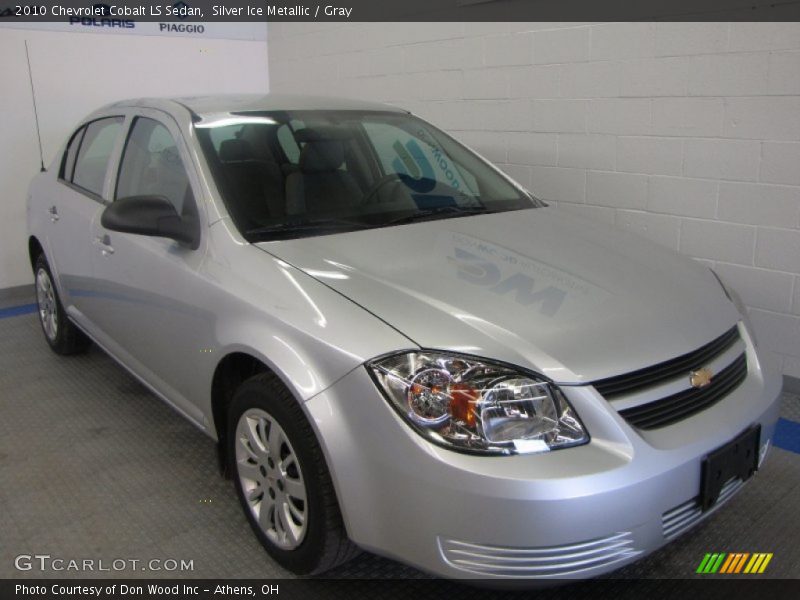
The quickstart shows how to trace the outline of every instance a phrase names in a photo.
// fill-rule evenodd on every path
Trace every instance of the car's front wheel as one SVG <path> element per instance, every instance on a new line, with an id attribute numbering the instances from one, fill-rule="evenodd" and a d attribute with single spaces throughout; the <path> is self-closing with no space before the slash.
<path id="1" fill-rule="evenodd" d="M 35 261 L 35 285 L 38 315 L 46 341 L 54 352 L 63 355 L 77 354 L 86 350 L 90 343 L 89 338 L 70 321 L 67 316 L 55 286 L 51 270 L 44 254 L 40 254 Z"/>
<path id="2" fill-rule="evenodd" d="M 323 572 L 354 557 L 359 551 L 347 538 L 332 483 L 321 448 L 302 410 L 290 393 L 274 375 L 265 373 L 249 378 L 235 393 L 229 409 L 227 457 L 238 495 L 252 528 L 267 551 L 280 565 L 297 574 L 315 574 Z"/>

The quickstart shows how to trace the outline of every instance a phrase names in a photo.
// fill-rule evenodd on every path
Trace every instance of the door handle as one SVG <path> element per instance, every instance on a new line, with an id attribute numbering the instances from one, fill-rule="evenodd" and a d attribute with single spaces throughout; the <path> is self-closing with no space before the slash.
<path id="1" fill-rule="evenodd" d="M 50 216 L 50 220 L 54 223 L 59 220 L 59 217 L 57 209 L 55 205 L 54 205 L 49 208 L 48 212 Z"/>
<path id="2" fill-rule="evenodd" d="M 103 256 L 108 256 L 114 254 L 114 249 L 111 245 L 110 235 L 104 234 L 105 235 L 95 237 L 95 242 L 101 246 L 101 252 Z"/>

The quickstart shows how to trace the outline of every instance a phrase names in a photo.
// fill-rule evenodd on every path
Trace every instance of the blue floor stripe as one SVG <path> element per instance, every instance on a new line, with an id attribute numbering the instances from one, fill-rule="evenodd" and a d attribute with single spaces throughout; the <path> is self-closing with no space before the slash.
<path id="1" fill-rule="evenodd" d="M 796 453 L 800 453 L 800 423 L 782 418 L 778 421 L 774 437 L 774 445 L 779 448 Z"/>
<path id="2" fill-rule="evenodd" d="M 36 304 L 28 304 L 26 305 L 16 306 L 5 308 L 0 309 L 0 319 L 5 318 L 17 316 L 27 314 L 34 313 L 38 310 Z"/>

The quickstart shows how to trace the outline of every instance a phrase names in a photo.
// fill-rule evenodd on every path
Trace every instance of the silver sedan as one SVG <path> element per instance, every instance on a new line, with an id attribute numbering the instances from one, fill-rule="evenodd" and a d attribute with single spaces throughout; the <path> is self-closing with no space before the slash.
<path id="1" fill-rule="evenodd" d="M 491 579 L 584 578 L 612 571 L 653 551 L 707 517 L 751 479 L 766 457 L 778 417 L 779 377 L 766 369 L 739 297 L 708 268 L 636 237 L 550 208 L 471 150 L 428 123 L 396 107 L 337 99 L 282 96 L 223 96 L 124 101 L 99 109 L 76 127 L 50 167 L 32 181 L 28 204 L 29 246 L 44 337 L 57 354 L 79 353 L 93 340 L 161 398 L 218 443 L 221 470 L 230 478 L 255 533 L 274 560 L 298 574 L 322 573 L 365 548 L 446 577 Z"/>

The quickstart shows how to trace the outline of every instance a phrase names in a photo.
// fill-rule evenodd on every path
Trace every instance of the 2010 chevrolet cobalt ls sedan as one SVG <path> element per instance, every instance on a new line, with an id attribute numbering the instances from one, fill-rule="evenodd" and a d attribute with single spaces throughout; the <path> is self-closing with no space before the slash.
<path id="1" fill-rule="evenodd" d="M 364 548 L 443 576 L 463 578 L 574 578 L 604 574 L 649 553 L 702 520 L 738 491 L 764 461 L 777 421 L 780 379 L 765 369 L 739 298 L 706 267 L 628 234 L 551 209 L 446 133 L 398 108 L 362 102 L 292 96 L 222 97 L 122 101 L 93 113 L 72 133 L 49 170 L 33 179 L 28 205 L 29 244 L 42 327 L 51 349 L 69 355 L 97 343 L 150 389 L 214 439 L 251 526 L 271 556 L 295 573 L 321 573 Z"/>

